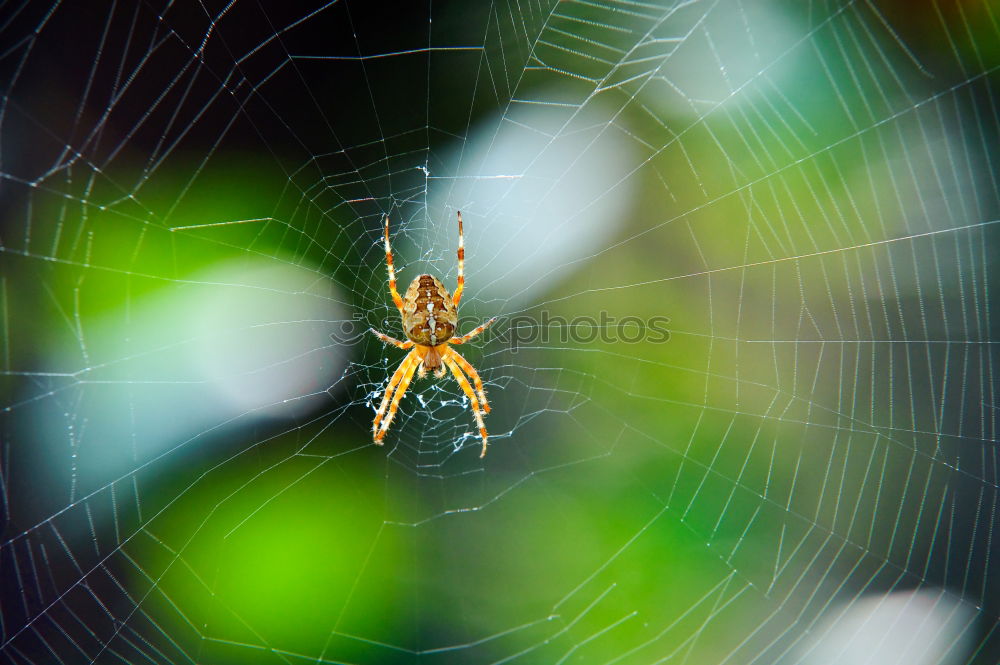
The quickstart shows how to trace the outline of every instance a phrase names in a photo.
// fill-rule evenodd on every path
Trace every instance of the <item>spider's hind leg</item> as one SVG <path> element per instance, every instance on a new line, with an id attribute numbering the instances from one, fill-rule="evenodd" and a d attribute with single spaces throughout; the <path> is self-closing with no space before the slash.
<path id="1" fill-rule="evenodd" d="M 498 320 L 499 317 L 494 317 L 492 318 L 465 335 L 458 337 L 454 337 L 448 340 L 448 343 L 456 345 L 462 344 L 479 335 L 491 325 Z"/>
<path id="2" fill-rule="evenodd" d="M 404 350 L 411 349 L 415 343 L 410 340 L 400 341 L 390 336 L 384 334 L 370 327 L 370 332 L 377 336 L 381 341 L 387 344 L 390 344 Z"/>
<path id="3" fill-rule="evenodd" d="M 384 244 L 389 281 L 389 287 L 392 298 L 395 305 L 402 315 L 403 305 L 402 299 L 397 290 L 395 273 L 389 235 L 389 216 L 386 214 L 384 228 Z"/>
<path id="4" fill-rule="evenodd" d="M 464 289 L 465 280 L 464 275 L 464 263 L 465 255 L 464 242 L 463 221 L 461 212 L 457 211 L 459 234 L 459 239 L 457 253 L 458 270 L 456 291 L 453 295 L 453 302 L 455 306 L 459 305 Z"/>

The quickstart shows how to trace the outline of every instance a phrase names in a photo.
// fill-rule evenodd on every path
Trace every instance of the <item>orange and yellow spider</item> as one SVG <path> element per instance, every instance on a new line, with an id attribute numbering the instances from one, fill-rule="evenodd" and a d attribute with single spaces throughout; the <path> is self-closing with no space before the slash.
<path id="1" fill-rule="evenodd" d="M 459 235 L 457 255 L 458 259 L 457 287 L 453 297 L 436 277 L 425 273 L 415 277 L 402 299 L 397 291 L 389 234 L 389 217 L 385 216 L 384 237 L 390 292 L 395 305 L 399 311 L 407 341 L 401 342 L 374 329 L 370 330 L 382 341 L 404 350 L 412 349 L 391 377 L 373 423 L 374 443 L 380 445 L 398 408 L 399 402 L 409 386 L 415 370 L 421 379 L 431 370 L 438 379 L 449 369 L 469 400 L 482 438 L 481 458 L 485 456 L 487 448 L 487 433 L 482 414 L 490 412 L 480 376 L 471 364 L 449 345 L 463 344 L 481 333 L 495 321 L 496 316 L 463 336 L 454 337 L 458 320 L 457 310 L 464 288 L 464 244 L 462 215 L 457 212 Z M 475 391 L 466 376 L 470 377 L 475 385 Z"/>

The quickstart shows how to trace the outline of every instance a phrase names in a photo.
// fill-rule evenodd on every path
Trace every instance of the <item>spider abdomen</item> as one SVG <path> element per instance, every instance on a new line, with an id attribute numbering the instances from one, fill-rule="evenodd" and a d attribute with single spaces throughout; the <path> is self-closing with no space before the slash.
<path id="1" fill-rule="evenodd" d="M 457 324 L 457 310 L 451 294 L 437 278 L 427 273 L 416 277 L 410 285 L 403 298 L 402 322 L 404 331 L 408 339 L 419 345 L 436 346 L 446 342 L 454 336 Z"/>

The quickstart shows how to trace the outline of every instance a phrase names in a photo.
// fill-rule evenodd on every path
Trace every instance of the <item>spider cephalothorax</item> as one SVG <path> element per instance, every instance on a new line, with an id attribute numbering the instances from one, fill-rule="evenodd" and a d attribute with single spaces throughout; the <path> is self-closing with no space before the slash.
<path id="1" fill-rule="evenodd" d="M 405 350 L 412 349 L 391 377 L 373 423 L 373 435 L 375 443 L 380 445 L 415 371 L 421 377 L 431 370 L 438 379 L 450 370 L 469 400 L 478 425 L 483 444 L 480 457 L 486 456 L 487 434 L 482 415 L 490 412 L 480 376 L 471 364 L 449 345 L 461 344 L 478 335 L 495 321 L 495 317 L 464 336 L 455 337 L 458 319 L 457 310 L 464 288 L 464 239 L 462 215 L 458 212 L 459 235 L 457 288 L 454 295 L 450 294 L 439 279 L 429 274 L 418 275 L 412 282 L 403 297 L 398 294 L 389 237 L 389 217 L 385 217 L 384 236 L 390 293 L 401 317 L 407 341 L 402 342 L 372 329 L 373 333 L 383 341 Z M 474 390 L 467 377 L 471 377 L 475 385 Z"/>

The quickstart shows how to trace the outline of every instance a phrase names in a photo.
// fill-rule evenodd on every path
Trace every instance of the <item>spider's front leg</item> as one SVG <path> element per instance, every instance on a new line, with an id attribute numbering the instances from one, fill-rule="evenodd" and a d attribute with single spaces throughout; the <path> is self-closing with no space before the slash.
<path id="1" fill-rule="evenodd" d="M 482 449 L 480 455 L 480 459 L 486 456 L 488 436 L 483 417 L 483 411 L 475 392 L 452 354 L 447 354 L 443 357 L 443 361 L 451 371 L 459 385 L 469 400 L 479 431 L 482 441 Z"/>
<path id="2" fill-rule="evenodd" d="M 411 351 L 403 360 L 390 380 L 373 422 L 373 440 L 378 445 L 382 445 L 382 440 L 398 408 L 398 404 L 406 391 L 417 367 L 421 363 L 422 359 L 417 351 Z"/>
<path id="3" fill-rule="evenodd" d="M 447 357 L 454 361 L 474 382 L 478 399 L 484 413 L 490 413 L 491 409 L 486 398 L 483 384 L 480 376 L 476 370 L 463 356 L 453 349 L 449 348 L 446 351 Z"/>

